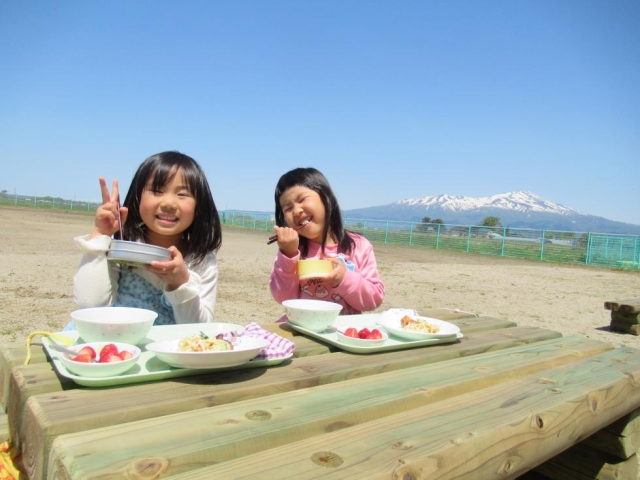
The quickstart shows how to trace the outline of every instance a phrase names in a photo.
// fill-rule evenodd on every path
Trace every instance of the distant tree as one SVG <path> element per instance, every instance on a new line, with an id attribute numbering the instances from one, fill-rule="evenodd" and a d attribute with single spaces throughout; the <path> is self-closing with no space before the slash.
<path id="1" fill-rule="evenodd" d="M 445 232 L 446 230 L 446 228 L 442 219 L 437 218 L 432 221 L 433 224 L 435 224 L 439 225 L 439 228 L 440 232 Z"/>
<path id="2" fill-rule="evenodd" d="M 415 230 L 425 232 L 432 230 L 437 230 L 438 227 L 433 225 L 439 225 L 437 224 L 443 225 L 444 221 L 438 218 L 433 220 L 431 217 L 427 216 L 423 217 L 421 222 L 417 226 Z M 443 227 L 440 227 L 441 232 L 443 229 Z"/>
<path id="3" fill-rule="evenodd" d="M 8 192 L 5 188 L 5 190 L 0 191 L 0 198 L 6 198 L 8 196 Z"/>
<path id="4" fill-rule="evenodd" d="M 501 226 L 501 223 L 499 218 L 494 216 L 487 216 L 489 217 L 485 217 L 481 225 L 481 226 L 492 227 L 497 227 Z"/>

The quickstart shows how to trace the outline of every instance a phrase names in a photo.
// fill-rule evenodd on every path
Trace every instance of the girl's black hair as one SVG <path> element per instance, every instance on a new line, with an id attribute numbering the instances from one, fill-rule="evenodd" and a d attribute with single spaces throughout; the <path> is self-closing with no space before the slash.
<path id="1" fill-rule="evenodd" d="M 282 194 L 288 189 L 295 186 L 302 186 L 317 192 L 325 208 L 325 223 L 322 234 L 322 253 L 324 249 L 329 232 L 334 236 L 340 253 L 350 253 L 356 244 L 344 228 L 340 208 L 337 200 L 326 177 L 317 169 L 310 167 L 308 168 L 298 168 L 291 170 L 280 177 L 275 190 L 275 220 L 277 225 L 281 227 L 286 226 L 284 214 L 279 200 Z M 300 249 L 302 258 L 306 258 L 308 251 L 308 239 L 300 235 Z"/>
<path id="2" fill-rule="evenodd" d="M 128 215 L 123 227 L 123 234 L 126 239 L 140 240 L 145 238 L 145 226 L 140 215 L 140 200 L 147 185 L 151 179 L 150 190 L 161 190 L 181 170 L 190 192 L 195 197 L 195 209 L 193 222 L 183 234 L 183 243 L 186 247 L 186 251 L 181 251 L 183 257 L 192 256 L 190 260 L 195 264 L 202 262 L 208 253 L 217 251 L 221 247 L 222 235 L 220 219 L 205 175 L 199 164 L 191 157 L 176 151 L 168 151 L 153 155 L 145 160 L 139 167 L 133 178 L 123 205 L 128 208 Z"/>

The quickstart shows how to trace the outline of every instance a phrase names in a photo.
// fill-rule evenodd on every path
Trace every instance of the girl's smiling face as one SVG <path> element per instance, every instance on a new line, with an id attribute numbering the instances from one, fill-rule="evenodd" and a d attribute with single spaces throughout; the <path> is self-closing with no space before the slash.
<path id="1" fill-rule="evenodd" d="M 298 234 L 305 237 L 310 240 L 319 243 L 322 241 L 322 233 L 325 223 L 325 209 L 322 200 L 317 192 L 304 186 L 296 185 L 284 191 L 279 200 L 285 220 L 288 226 L 292 228 L 299 228 L 306 220 L 308 223 L 298 231 Z M 331 234 L 326 241 L 331 242 Z"/>
<path id="2" fill-rule="evenodd" d="M 196 202 L 195 197 L 189 189 L 182 170 L 178 170 L 168 183 L 155 192 L 152 188 L 152 180 L 148 182 L 142 194 L 140 201 L 140 216 L 147 228 L 145 240 L 149 243 L 166 247 L 173 245 L 180 249 L 181 238 L 184 231 L 188 229 L 194 221 Z"/>

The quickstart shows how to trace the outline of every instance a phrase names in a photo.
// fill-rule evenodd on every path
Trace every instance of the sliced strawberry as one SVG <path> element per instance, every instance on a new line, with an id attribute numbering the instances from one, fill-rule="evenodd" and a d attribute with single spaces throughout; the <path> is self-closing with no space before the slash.
<path id="1" fill-rule="evenodd" d="M 87 363 L 92 363 L 92 357 L 88 354 L 79 354 L 81 355 L 77 355 L 71 359 L 74 360 L 72 361 Z"/>
<path id="2" fill-rule="evenodd" d="M 106 355 L 101 355 L 99 362 L 100 363 L 101 363 L 119 362 L 123 360 L 116 354 L 108 354 Z"/>
<path id="3" fill-rule="evenodd" d="M 358 333 L 356 329 L 357 328 L 350 327 L 345 330 L 344 334 L 349 337 L 358 338 Z"/>
<path id="4" fill-rule="evenodd" d="M 121 360 L 127 360 L 133 358 L 133 354 L 126 350 L 122 350 L 118 355 Z"/>
<path id="5" fill-rule="evenodd" d="M 100 352 L 100 360 L 101 362 L 103 357 L 107 357 L 110 355 L 116 355 L 116 357 L 119 353 L 117 348 L 114 344 L 110 343 L 102 347 L 101 351 Z"/>
<path id="6" fill-rule="evenodd" d="M 80 355 L 88 355 L 92 358 L 90 359 L 94 359 L 96 358 L 96 354 L 95 350 L 91 347 L 89 346 L 85 346 L 77 352 L 79 356 Z"/>
<path id="7" fill-rule="evenodd" d="M 365 327 L 358 332 L 358 335 L 360 339 L 366 339 L 367 337 L 370 333 L 369 329 Z"/>

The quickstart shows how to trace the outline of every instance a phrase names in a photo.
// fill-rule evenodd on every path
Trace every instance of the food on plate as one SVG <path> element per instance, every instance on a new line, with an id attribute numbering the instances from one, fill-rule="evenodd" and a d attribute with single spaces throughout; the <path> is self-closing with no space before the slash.
<path id="1" fill-rule="evenodd" d="M 379 340 L 383 338 L 381 333 L 378 329 L 374 329 L 370 330 L 366 327 L 365 327 L 358 331 L 355 327 L 350 327 L 345 330 L 344 335 L 349 337 L 362 339 L 369 340 Z"/>
<path id="2" fill-rule="evenodd" d="M 198 335 L 193 335 L 185 338 L 180 341 L 177 349 L 182 352 L 193 352 L 216 351 L 224 351 L 233 350 L 234 346 L 233 341 L 235 337 L 235 334 L 231 333 L 231 337 L 226 339 L 224 334 L 218 334 L 215 338 L 211 338 L 202 332 Z"/>
<path id="3" fill-rule="evenodd" d="M 400 321 L 401 326 L 404 330 L 421 333 L 429 333 L 434 334 L 439 332 L 440 328 L 439 326 L 432 324 L 425 320 L 415 319 L 407 315 L 405 315 Z"/>
<path id="4" fill-rule="evenodd" d="M 109 343 L 102 347 L 98 355 L 94 349 L 89 346 L 85 346 L 77 352 L 77 355 L 69 359 L 78 362 L 87 363 L 91 363 L 95 361 L 102 363 L 117 362 L 133 358 L 132 353 L 126 350 L 119 351 L 115 344 Z"/>

